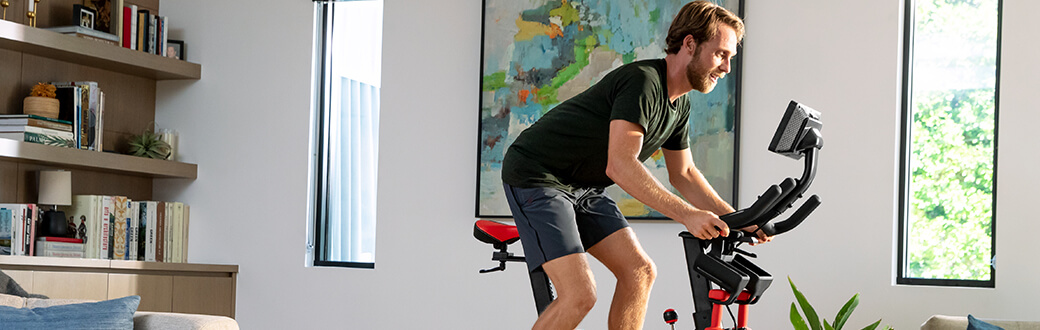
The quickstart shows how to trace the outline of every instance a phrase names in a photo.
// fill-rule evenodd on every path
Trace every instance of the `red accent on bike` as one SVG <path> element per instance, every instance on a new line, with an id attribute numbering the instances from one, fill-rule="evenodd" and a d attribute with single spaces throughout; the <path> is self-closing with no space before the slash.
<path id="1" fill-rule="evenodd" d="M 677 322 L 677 314 L 674 309 L 668 309 L 664 312 L 665 318 L 665 322 L 668 324 L 673 324 Z"/>
<path id="2" fill-rule="evenodd" d="M 520 239 L 515 226 L 490 220 L 477 220 L 474 226 L 474 236 L 481 241 L 490 244 L 500 244 L 498 243 L 510 244 Z"/>
<path id="3" fill-rule="evenodd" d="M 749 305 L 745 304 L 740 304 L 738 310 L 738 315 L 736 328 L 740 329 L 748 327 Z"/>
<path id="4" fill-rule="evenodd" d="M 724 290 L 714 289 L 709 292 L 709 298 L 715 300 L 721 301 L 725 301 L 730 298 L 730 294 Z M 736 301 L 737 303 L 746 302 L 751 298 L 750 293 L 746 291 L 741 292 Z"/>

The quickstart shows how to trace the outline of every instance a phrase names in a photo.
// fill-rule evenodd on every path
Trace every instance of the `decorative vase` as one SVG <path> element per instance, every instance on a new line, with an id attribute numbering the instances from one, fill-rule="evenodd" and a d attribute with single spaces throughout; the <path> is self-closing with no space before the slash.
<path id="1" fill-rule="evenodd" d="M 24 99 L 23 113 L 51 118 L 58 118 L 59 114 L 59 103 L 58 99 L 54 98 L 35 96 L 29 96 Z"/>

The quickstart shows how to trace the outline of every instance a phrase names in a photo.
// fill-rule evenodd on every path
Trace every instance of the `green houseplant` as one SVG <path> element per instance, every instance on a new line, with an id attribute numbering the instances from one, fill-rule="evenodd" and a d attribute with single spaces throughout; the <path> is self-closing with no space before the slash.
<path id="1" fill-rule="evenodd" d="M 140 135 L 134 136 L 129 140 L 130 155 L 155 159 L 166 159 L 170 153 L 171 148 L 167 143 L 161 140 L 159 135 L 154 133 L 151 129 L 147 129 Z"/>
<path id="2" fill-rule="evenodd" d="M 833 324 L 824 319 L 822 325 L 819 317 L 815 310 L 800 291 L 796 287 L 792 280 L 788 277 L 789 282 L 798 304 L 801 308 L 805 315 L 804 319 L 793 301 L 791 305 L 790 319 L 795 330 L 839 330 L 843 328 L 846 322 L 859 303 L 858 293 L 853 296 L 839 311 L 833 320 Z M 881 324 L 881 318 L 874 323 L 861 329 L 863 330 L 875 330 Z M 889 330 L 892 329 L 887 325 L 880 329 Z"/>

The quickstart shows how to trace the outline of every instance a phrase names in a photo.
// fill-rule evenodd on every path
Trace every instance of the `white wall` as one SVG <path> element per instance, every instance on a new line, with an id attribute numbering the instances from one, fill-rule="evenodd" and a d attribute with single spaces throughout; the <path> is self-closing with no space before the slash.
<path id="1" fill-rule="evenodd" d="M 156 198 L 183 200 L 192 206 L 190 262 L 240 264 L 237 314 L 245 329 L 308 328 L 527 328 L 535 317 L 526 278 L 517 265 L 502 273 L 478 275 L 476 269 L 491 266 L 489 248 L 471 238 L 475 178 L 481 1 L 445 0 L 385 1 L 378 244 L 376 270 L 304 267 L 313 9 L 310 1 L 164 1 L 161 14 L 171 16 L 175 34 L 187 41 L 189 59 L 204 65 L 201 81 L 159 83 L 157 122 L 180 131 L 181 160 L 200 164 L 196 181 L 170 180 L 156 184 Z M 934 312 L 1036 320 L 1031 296 L 1040 294 L 1030 234 L 1040 231 L 1030 210 L 1030 199 L 1040 179 L 1032 168 L 1040 159 L 1030 134 L 1039 117 L 1031 87 L 1040 85 L 1040 48 L 1031 35 L 1040 25 L 1030 13 L 1040 12 L 1040 3 L 1024 0 L 1005 0 L 999 150 L 997 290 L 893 286 L 892 282 L 900 71 L 901 1 L 748 1 L 742 124 L 741 201 L 751 201 L 766 185 L 800 172 L 800 164 L 767 152 L 764 148 L 788 100 L 795 99 L 823 111 L 825 144 L 818 178 L 811 191 L 825 201 L 804 227 L 754 251 L 760 254 L 759 264 L 778 278 L 761 303 L 753 308 L 752 325 L 759 329 L 786 328 L 791 295 L 784 278 L 790 276 L 828 318 L 855 292 L 861 293 L 861 304 L 849 324 L 861 327 L 879 318 L 899 329 L 914 329 Z M 660 275 L 651 298 L 646 329 L 661 329 L 660 312 L 675 307 L 687 329 L 692 308 L 677 224 L 640 221 L 632 225 L 659 267 Z M 603 329 L 613 284 L 604 268 L 595 266 L 602 298 L 581 328 Z"/>

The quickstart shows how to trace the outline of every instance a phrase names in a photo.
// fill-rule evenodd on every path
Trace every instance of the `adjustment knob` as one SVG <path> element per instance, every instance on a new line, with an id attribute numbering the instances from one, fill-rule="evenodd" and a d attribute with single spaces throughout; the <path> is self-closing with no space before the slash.
<path id="1" fill-rule="evenodd" d="M 673 325 L 673 327 L 678 318 L 678 316 L 674 309 L 667 309 L 663 314 L 664 321 L 668 324 Z"/>

